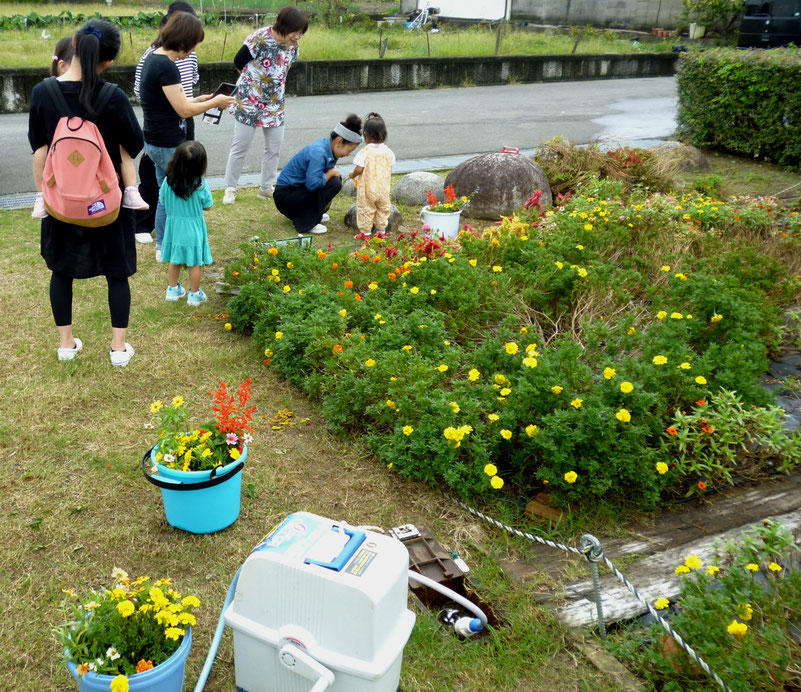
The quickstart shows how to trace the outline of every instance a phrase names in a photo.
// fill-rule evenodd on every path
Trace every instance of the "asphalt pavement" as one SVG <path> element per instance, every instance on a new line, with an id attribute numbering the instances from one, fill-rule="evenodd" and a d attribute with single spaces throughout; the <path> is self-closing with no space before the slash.
<path id="1" fill-rule="evenodd" d="M 388 141 L 398 160 L 397 171 L 446 169 L 473 155 L 500 150 L 511 145 L 525 151 L 534 150 L 540 142 L 560 135 L 581 145 L 597 139 L 609 145 L 626 144 L 649 147 L 675 133 L 676 81 L 674 77 L 559 82 L 448 89 L 376 92 L 287 98 L 285 135 L 279 166 L 284 165 L 295 152 L 315 139 L 329 134 L 334 124 L 352 111 L 363 116 L 372 110 L 381 114 L 387 123 Z M 3 155 L 0 164 L 0 207 L 29 206 L 32 192 L 31 154 L 27 139 L 27 113 L 0 115 Z M 224 113 L 220 125 L 209 125 L 196 118 L 196 137 L 206 146 L 209 157 L 208 179 L 213 188 L 221 186 L 232 135 L 232 117 Z M 249 151 L 240 185 L 257 184 L 262 148 L 257 138 Z M 349 171 L 350 158 L 342 161 L 342 172 Z M 135 107 L 140 120 L 142 110 Z"/>

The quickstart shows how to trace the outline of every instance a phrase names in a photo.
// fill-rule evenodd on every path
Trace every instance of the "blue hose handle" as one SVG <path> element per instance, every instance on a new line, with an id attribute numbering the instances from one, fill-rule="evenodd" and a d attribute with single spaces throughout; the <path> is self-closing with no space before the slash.
<path id="1" fill-rule="evenodd" d="M 329 562 L 315 560 L 310 558 L 305 558 L 305 564 L 309 564 L 316 565 L 339 572 L 341 571 L 365 539 L 366 535 L 363 531 L 352 531 L 344 527 L 333 526 L 332 531 L 343 531 L 349 538 L 339 555 Z"/>

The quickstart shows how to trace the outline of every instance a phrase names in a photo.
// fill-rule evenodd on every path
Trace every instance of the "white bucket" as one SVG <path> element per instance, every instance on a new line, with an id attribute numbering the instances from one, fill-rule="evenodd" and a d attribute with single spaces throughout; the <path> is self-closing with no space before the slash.
<path id="1" fill-rule="evenodd" d="M 689 37 L 691 39 L 700 39 L 704 37 L 705 33 L 705 26 L 697 23 L 690 23 L 688 31 Z"/>
<path id="2" fill-rule="evenodd" d="M 432 237 L 457 238 L 459 231 L 461 210 L 453 212 L 431 212 L 427 206 L 420 211 L 420 220 L 431 227 L 431 231 L 426 234 Z"/>

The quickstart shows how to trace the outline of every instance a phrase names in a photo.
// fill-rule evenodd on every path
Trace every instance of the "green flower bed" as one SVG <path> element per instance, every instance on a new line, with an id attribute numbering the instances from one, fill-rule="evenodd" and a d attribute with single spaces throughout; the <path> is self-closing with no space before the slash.
<path id="1" fill-rule="evenodd" d="M 517 215 L 480 232 L 468 227 L 456 242 L 432 241 L 414 232 L 392 241 L 376 239 L 356 252 L 339 249 L 321 251 L 247 246 L 248 259 L 228 267 L 228 279 L 242 288 L 228 308 L 234 330 L 251 333 L 267 364 L 320 401 L 331 428 L 358 434 L 393 471 L 468 495 L 493 492 L 500 488 L 526 496 L 546 488 L 561 502 L 585 498 L 625 500 L 650 508 L 668 496 L 729 480 L 742 460 L 736 451 L 743 441 L 728 436 L 719 440 L 723 463 L 716 457 L 702 468 L 681 461 L 686 452 L 666 429 L 679 425 L 674 418 L 708 402 L 710 436 L 726 428 L 732 408 L 714 405 L 723 390 L 736 390 L 742 402 L 762 406 L 771 403 L 758 381 L 782 335 L 781 307 L 796 298 L 801 284 L 795 273 L 801 263 L 798 232 L 792 224 L 781 234 L 774 230 L 775 209 L 756 199 L 727 204 L 696 194 L 679 199 L 661 195 L 619 198 L 619 185 L 594 182 L 584 193 L 543 214 L 536 198 Z M 799 439 L 779 437 L 775 448 L 761 447 L 761 457 L 781 456 L 786 470 L 795 465 Z"/>

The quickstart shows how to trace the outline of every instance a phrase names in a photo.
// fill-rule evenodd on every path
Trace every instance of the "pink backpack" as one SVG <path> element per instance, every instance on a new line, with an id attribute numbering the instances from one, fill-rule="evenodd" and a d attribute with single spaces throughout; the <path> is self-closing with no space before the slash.
<path id="1" fill-rule="evenodd" d="M 98 128 L 92 121 L 73 116 L 55 77 L 45 79 L 45 85 L 55 104 L 59 113 L 66 113 L 58 122 L 53 139 L 46 156 L 42 189 L 45 208 L 49 215 L 63 222 L 86 227 L 96 227 L 108 225 L 115 221 L 119 213 L 122 195 L 119 185 L 119 179 Z M 106 106 L 117 87 L 105 82 L 93 106 L 98 117 Z"/>

